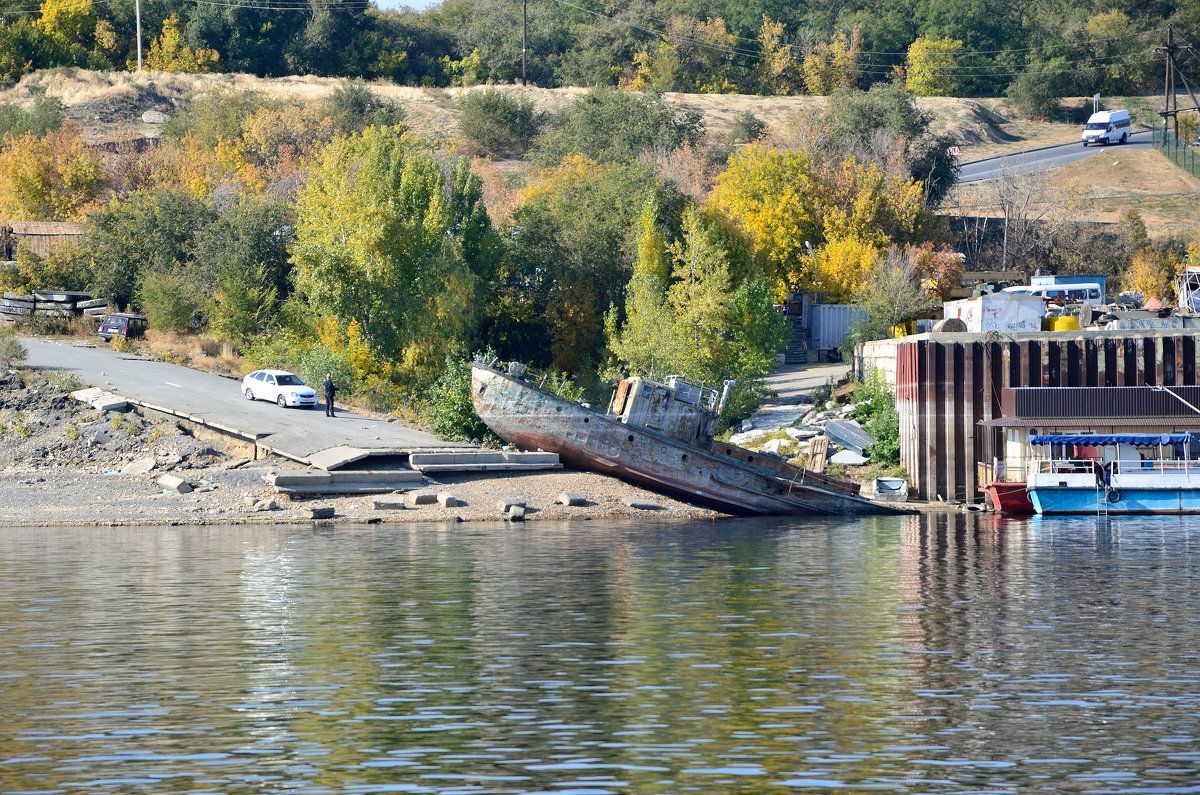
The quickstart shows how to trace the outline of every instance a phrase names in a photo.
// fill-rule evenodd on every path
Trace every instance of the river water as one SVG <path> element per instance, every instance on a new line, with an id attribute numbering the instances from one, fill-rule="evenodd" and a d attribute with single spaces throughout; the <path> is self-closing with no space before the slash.
<path id="1" fill-rule="evenodd" d="M 0 793 L 530 793 L 1039 792 L 1200 792 L 1200 521 L 1182 519 L 1007 520 L 986 514 L 848 520 L 744 520 L 689 524 L 583 522 L 441 526 L 0 529 Z"/>

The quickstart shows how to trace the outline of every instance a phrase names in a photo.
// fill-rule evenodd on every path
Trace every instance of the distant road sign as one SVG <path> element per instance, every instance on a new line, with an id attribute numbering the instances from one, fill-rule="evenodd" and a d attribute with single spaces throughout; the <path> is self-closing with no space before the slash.
<path id="1" fill-rule="evenodd" d="M 960 151 L 958 146 L 952 146 L 948 148 L 948 154 L 952 156 L 959 156 Z"/>

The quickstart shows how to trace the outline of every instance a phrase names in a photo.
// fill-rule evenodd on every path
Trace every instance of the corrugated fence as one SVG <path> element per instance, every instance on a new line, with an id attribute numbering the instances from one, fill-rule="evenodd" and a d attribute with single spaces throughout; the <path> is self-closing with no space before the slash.
<path id="1" fill-rule="evenodd" d="M 1001 395 L 1004 387 L 1136 386 L 1140 385 L 1197 386 L 1197 333 L 1180 330 L 1155 331 L 1101 331 L 1072 335 L 1047 333 L 1014 335 L 942 334 L 922 335 L 898 342 L 896 397 L 900 421 L 901 461 L 910 474 L 912 490 L 923 499 L 979 500 L 975 461 L 989 461 L 1002 450 L 1003 431 L 979 426 L 980 422 L 1002 416 Z"/>

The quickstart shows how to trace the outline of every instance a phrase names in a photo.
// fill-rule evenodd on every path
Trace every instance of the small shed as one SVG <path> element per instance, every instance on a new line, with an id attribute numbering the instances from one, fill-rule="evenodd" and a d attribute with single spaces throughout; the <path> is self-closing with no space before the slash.
<path id="1" fill-rule="evenodd" d="M 82 242 L 83 228 L 81 223 L 73 222 L 36 222 L 4 221 L 3 225 L 12 227 L 19 248 L 24 249 L 43 257 L 62 246 Z"/>

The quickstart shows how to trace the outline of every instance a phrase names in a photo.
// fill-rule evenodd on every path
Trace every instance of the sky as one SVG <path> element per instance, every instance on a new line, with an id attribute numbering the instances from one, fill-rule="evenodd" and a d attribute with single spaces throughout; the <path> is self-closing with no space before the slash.
<path id="1" fill-rule="evenodd" d="M 383 10 L 395 10 L 406 6 L 418 10 L 423 10 L 439 2 L 441 0 L 375 0 L 376 5 Z"/>

